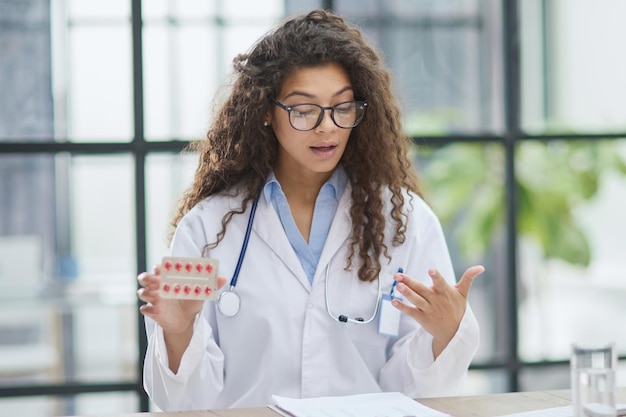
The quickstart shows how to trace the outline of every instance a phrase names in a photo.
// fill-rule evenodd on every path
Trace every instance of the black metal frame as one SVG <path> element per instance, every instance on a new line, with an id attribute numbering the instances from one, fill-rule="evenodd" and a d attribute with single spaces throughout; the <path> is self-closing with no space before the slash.
<path id="1" fill-rule="evenodd" d="M 506 258 L 507 282 L 505 298 L 508 309 L 506 313 L 507 319 L 506 349 L 508 361 L 507 368 L 509 389 L 517 392 L 519 384 L 519 363 L 517 347 L 518 326 L 517 313 L 517 240 L 516 211 L 515 150 L 516 142 L 520 132 L 520 54 L 518 16 L 518 6 L 516 0 L 503 2 L 504 64 L 505 95 L 504 99 L 505 107 L 505 133 L 504 137 L 505 153 L 506 231 Z"/>
<path id="2" fill-rule="evenodd" d="M 506 340 L 505 357 L 484 363 L 474 363 L 470 369 L 483 370 L 505 370 L 509 391 L 518 391 L 520 384 L 520 371 L 525 368 L 556 366 L 568 366 L 568 361 L 521 362 L 518 355 L 517 268 L 517 245 L 515 163 L 516 145 L 524 141 L 577 140 L 625 138 L 626 133 L 554 135 L 530 135 L 523 132 L 520 125 L 520 58 L 518 0 L 502 0 L 504 41 L 502 55 L 505 78 L 505 122 L 503 135 L 493 134 L 458 135 L 414 138 L 417 144 L 438 147 L 447 144 L 460 142 L 501 143 L 505 149 L 506 161 L 505 177 L 506 197 L 506 248 L 507 268 L 505 303 Z M 136 195 L 135 203 L 136 237 L 136 267 L 138 272 L 146 270 L 146 238 L 145 163 L 147 154 L 162 152 L 170 153 L 181 151 L 188 143 L 184 141 L 148 142 L 144 138 L 142 25 L 141 0 L 131 0 L 132 7 L 133 83 L 134 137 L 130 143 L 83 143 L 49 142 L 26 138 L 17 142 L 0 142 L 0 155 L 11 154 L 47 154 L 68 153 L 72 155 L 91 154 L 131 154 L 135 159 L 134 176 Z M 149 401 L 143 389 L 141 376 L 146 343 L 145 332 L 142 315 L 137 313 L 138 324 L 137 381 L 126 383 L 71 383 L 38 385 L 14 387 L 0 387 L 0 398 L 5 397 L 50 395 L 64 397 L 87 393 L 125 391 L 135 391 L 140 399 L 140 411 L 148 411 Z M 321 0 L 321 8 L 333 9 L 334 0 Z"/>

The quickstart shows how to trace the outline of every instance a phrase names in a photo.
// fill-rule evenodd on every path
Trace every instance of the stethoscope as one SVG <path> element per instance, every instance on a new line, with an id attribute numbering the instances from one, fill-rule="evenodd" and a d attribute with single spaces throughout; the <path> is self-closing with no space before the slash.
<path id="1" fill-rule="evenodd" d="M 253 203 L 245 234 L 243 243 L 232 279 L 229 284 L 229 288 L 223 291 L 219 296 L 217 302 L 217 308 L 221 314 L 227 317 L 233 317 L 239 312 L 241 303 L 240 297 L 238 295 L 234 290 L 236 285 L 245 254 L 247 250 L 253 222 L 258 204 L 259 196 L 257 196 Z"/>
<path id="2" fill-rule="evenodd" d="M 328 290 L 329 277 L 330 261 L 326 269 L 325 282 L 325 298 L 326 310 L 329 316 L 333 319 L 338 322 L 344 323 L 365 324 L 372 322 L 375 318 L 377 316 L 382 297 L 382 286 L 380 277 L 377 278 L 378 284 L 378 291 L 374 309 L 370 318 L 366 320 L 362 317 L 350 318 L 343 314 L 338 316 L 334 315 L 331 311 L 329 303 Z"/>
<path id="3" fill-rule="evenodd" d="M 227 317 L 233 317 L 239 312 L 241 305 L 241 299 L 235 291 L 235 288 L 243 262 L 251 234 L 252 226 L 258 204 L 259 196 L 257 196 L 253 203 L 242 246 L 233 276 L 229 284 L 229 288 L 223 291 L 219 296 L 217 300 L 217 308 L 221 314 Z M 330 309 L 328 293 L 329 271 L 332 257 L 326 269 L 325 278 L 325 304 L 328 315 L 337 322 L 345 323 L 364 324 L 372 322 L 378 314 L 379 307 L 382 296 L 382 287 L 380 278 L 378 278 L 378 293 L 374 309 L 370 318 L 366 320 L 362 317 L 350 318 L 343 314 L 338 316 L 334 315 Z"/>

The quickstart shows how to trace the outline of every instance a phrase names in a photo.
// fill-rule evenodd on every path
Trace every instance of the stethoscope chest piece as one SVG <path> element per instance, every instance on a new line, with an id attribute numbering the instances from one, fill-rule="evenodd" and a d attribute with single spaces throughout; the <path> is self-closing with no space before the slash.
<path id="1" fill-rule="evenodd" d="M 239 311 L 240 307 L 240 299 L 238 295 L 231 289 L 222 292 L 219 296 L 217 302 L 217 307 L 221 314 L 227 317 L 232 317 L 236 315 Z"/>

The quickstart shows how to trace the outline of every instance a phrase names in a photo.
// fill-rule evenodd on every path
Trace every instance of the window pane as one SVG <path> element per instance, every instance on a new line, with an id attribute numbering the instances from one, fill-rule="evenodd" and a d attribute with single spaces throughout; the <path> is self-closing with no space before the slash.
<path id="1" fill-rule="evenodd" d="M 525 368 L 520 371 L 520 391 L 554 390 L 563 389 L 570 389 L 571 385 L 571 380 L 569 362 L 564 364 L 536 366 Z M 626 362 L 622 361 L 617 363 L 617 369 L 616 376 L 617 386 L 623 386 L 624 377 L 626 377 Z"/>
<path id="2" fill-rule="evenodd" d="M 53 135 L 53 108 L 51 92 L 50 29 L 50 12 L 45 0 L 32 0 L 17 2 L 1 2 L 0 25 L 0 140 L 23 140 L 50 141 Z"/>
<path id="3" fill-rule="evenodd" d="M 557 365 L 527 368 L 520 370 L 520 391 L 552 390 L 557 389 L 570 389 L 570 375 L 569 364 Z"/>
<path id="4" fill-rule="evenodd" d="M 626 94 L 626 55 L 619 52 L 626 37 L 626 28 L 623 24 L 623 17 L 626 13 L 626 3 L 620 0 L 604 0 L 600 2 L 590 2 L 583 0 L 556 0 L 548 2 L 528 1 L 521 2 L 522 58 L 522 100 L 523 112 L 522 119 L 524 128 L 533 133 L 550 132 L 621 132 L 626 130 L 626 114 L 623 110 L 623 99 Z M 545 25 L 540 24 L 545 9 Z"/>
<path id="5" fill-rule="evenodd" d="M 70 183 L 72 192 L 72 235 L 77 256 L 81 261 L 81 272 L 85 274 L 84 278 L 92 282 L 98 287 L 111 288 L 113 284 L 127 285 L 126 274 L 135 269 L 135 243 L 133 160 L 130 156 L 82 156 L 72 158 Z"/>
<path id="6" fill-rule="evenodd" d="M 139 408 L 139 402 L 137 394 L 132 392 L 124 393 L 107 393 L 83 394 L 75 396 L 74 414 L 82 416 L 91 416 L 118 415 L 121 413 L 135 413 Z"/>
<path id="7" fill-rule="evenodd" d="M 165 18 L 182 19 L 205 19 L 214 17 L 218 8 L 220 2 L 201 0 L 151 0 L 142 2 L 142 14 L 144 18 L 151 19 L 161 19 Z"/>
<path id="8" fill-rule="evenodd" d="M 145 60 L 144 69 L 145 83 L 146 137 L 150 140 L 168 140 L 173 139 L 190 140 L 203 138 L 211 116 L 214 95 L 225 82 L 232 69 L 232 60 L 238 54 L 246 52 L 254 42 L 270 28 L 280 16 L 280 10 L 269 8 L 263 3 L 265 10 L 263 16 L 245 20 L 238 19 L 230 20 L 223 18 L 218 22 L 213 19 L 148 20 L 144 28 L 144 52 Z"/>
<path id="9" fill-rule="evenodd" d="M 91 2 L 88 8 L 81 7 L 83 2 L 52 1 L 49 5 L 44 1 L 32 0 L 19 7 L 4 7 L 9 11 L 7 20 L 0 23 L 0 32 L 3 40 L 0 44 L 0 55 L 7 58 L 0 63 L 0 110 L 0 136 L 14 140 L 51 140 L 55 137 L 62 141 L 110 141 L 129 140 L 132 136 L 132 80 L 130 28 L 127 2 L 120 16 L 119 2 Z M 97 11 L 97 15 L 87 16 L 82 11 Z M 78 18 L 90 18 L 85 21 Z"/>
<path id="10" fill-rule="evenodd" d="M 57 416 L 67 414 L 60 400 L 52 397 L 16 397 L 14 398 L 0 398 L 0 415 L 5 416 L 18 416 L 25 417 L 48 416 Z"/>
<path id="11" fill-rule="evenodd" d="M 337 10 L 344 14 L 347 10 L 352 16 L 369 17 L 373 15 L 398 18 L 413 18 L 415 17 L 426 18 L 436 17 L 441 18 L 456 18 L 466 16 L 473 16 L 479 9 L 481 5 L 481 0 L 447 0 L 443 1 L 421 0 L 413 0 L 409 1 L 401 0 L 389 0 L 385 1 L 377 0 L 364 0 L 357 2 L 350 0 L 334 0 L 337 6 Z"/>
<path id="12" fill-rule="evenodd" d="M 389 2 L 375 1 L 363 2 L 337 1 L 337 9 L 347 18 L 362 27 L 367 38 L 383 52 L 383 56 L 393 75 L 394 86 L 403 108 L 405 130 L 411 135 L 444 135 L 448 133 L 498 132 L 502 127 L 501 118 L 502 99 L 501 94 L 501 56 L 500 4 L 496 1 L 483 1 L 480 6 L 476 1 L 430 2 Z"/>
<path id="13" fill-rule="evenodd" d="M 180 154 L 153 154 L 148 157 L 146 163 L 146 199 L 148 262 L 149 267 L 158 264 L 163 256 L 169 255 L 169 236 L 171 231 L 170 224 L 182 194 L 191 185 L 197 164 L 197 155 L 192 152 Z"/>
<path id="14" fill-rule="evenodd" d="M 504 153 L 501 144 L 453 144 L 433 150 L 419 150 L 417 165 L 426 189 L 426 198 L 442 222 L 458 279 L 466 268 L 475 264 L 483 264 L 487 270 L 473 282 L 469 301 L 481 327 L 481 343 L 474 361 L 481 362 L 503 356 L 506 348 L 506 309 L 504 293 L 506 286 L 506 275 L 504 235 L 504 179 L 502 175 L 504 164 Z"/>
<path id="15" fill-rule="evenodd" d="M 207 26 L 194 26 L 172 27 L 152 25 L 144 28 L 145 61 L 144 70 L 145 81 L 144 86 L 145 95 L 146 137 L 151 140 L 164 140 L 175 139 L 190 140 L 202 138 L 210 115 L 211 100 L 217 88 L 219 67 L 215 57 L 219 57 L 218 40 L 215 29 Z"/>
<path id="16" fill-rule="evenodd" d="M 111 18 L 120 19 L 130 18 L 130 2 L 127 0 L 108 0 L 105 2 L 98 1 L 72 0 L 52 0 L 52 2 L 63 2 L 67 4 L 67 8 L 70 18 L 75 19 L 109 19 Z"/>
<path id="17" fill-rule="evenodd" d="M 40 284 L 41 278 L 40 268 L 21 267 L 10 263 L 5 258 L 10 255 L 15 255 L 15 263 L 20 262 L 23 266 L 28 259 L 25 254 L 28 249 L 23 243 L 3 236 L 0 240 L 0 248 L 4 253 L 0 255 L 0 281 L 6 289 L 10 291 L 11 295 L 4 295 L 0 300 L 0 386 L 13 386 L 37 382 L 48 382 L 59 379 L 63 371 L 63 342 L 59 331 L 62 321 L 56 304 L 52 302 L 41 302 L 46 289 Z M 18 246 L 11 250 L 6 250 L 9 243 Z"/>
<path id="18" fill-rule="evenodd" d="M 295 1 L 284 1 L 285 12 L 285 16 L 289 16 L 301 13 L 306 13 L 313 9 L 320 8 L 322 7 L 323 0 L 299 0 Z M 337 7 L 337 3 L 335 0 L 335 8 Z"/>
<path id="19" fill-rule="evenodd" d="M 92 416 L 115 415 L 122 413 L 132 413 L 138 411 L 138 401 L 136 393 L 104 393 L 102 394 L 83 394 L 66 398 L 38 396 L 32 397 L 0 398 L 0 415 L 5 416 L 35 417 L 50 416 L 67 416 L 71 415 Z"/>
<path id="20" fill-rule="evenodd" d="M 462 395 L 478 395 L 485 394 L 509 392 L 510 390 L 507 384 L 507 376 L 505 372 L 501 370 L 470 370 L 468 374 Z"/>
<path id="21" fill-rule="evenodd" d="M 67 118 L 67 137 L 73 141 L 129 141 L 133 136 L 132 77 L 130 28 L 128 24 L 112 26 L 72 26 L 68 34 L 69 60 L 67 64 L 68 77 L 67 92 L 68 105 Z"/>
<path id="22" fill-rule="evenodd" d="M 274 26 L 274 21 L 270 19 L 262 20 L 255 24 L 248 22 L 244 24 L 234 24 L 224 28 L 223 35 L 225 60 L 223 69 L 226 74 L 232 72 L 232 60 L 236 55 L 247 52 L 256 41 L 265 34 L 268 30 Z"/>
<path id="23" fill-rule="evenodd" d="M 254 20 L 275 19 L 284 14 L 284 0 L 266 0 L 262 2 L 246 0 L 231 0 L 221 4 L 223 16 L 229 19 L 249 19 Z"/>
<path id="24" fill-rule="evenodd" d="M 60 383 L 67 381 L 101 382 L 106 381 L 134 381 L 137 377 L 137 330 L 133 159 L 128 156 L 86 156 L 76 157 L 60 154 L 55 157 L 47 155 L 8 155 L 0 157 L 0 194 L 13 196 L 0 201 L 0 285 L 5 289 L 0 296 L 0 385 L 18 386 L 35 382 Z"/>
<path id="25" fill-rule="evenodd" d="M 569 358 L 570 343 L 579 340 L 614 341 L 622 355 L 626 352 L 626 333 L 611 325 L 613 321 L 626 315 L 626 305 L 623 301 L 626 293 L 624 242 L 626 231 L 626 219 L 624 212 L 626 201 L 626 140 L 609 141 L 558 141 L 547 143 L 530 142 L 520 145 L 516 161 L 520 204 L 518 226 L 520 295 L 519 306 L 519 349 L 522 359 L 532 361 Z"/>

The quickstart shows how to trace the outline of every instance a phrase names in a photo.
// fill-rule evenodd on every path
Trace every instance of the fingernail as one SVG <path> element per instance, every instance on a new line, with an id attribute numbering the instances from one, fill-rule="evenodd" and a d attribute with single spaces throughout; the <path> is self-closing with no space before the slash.
<path id="1" fill-rule="evenodd" d="M 436 270 L 434 269 L 429 269 L 429 271 L 428 272 L 431 277 L 434 277 L 436 274 Z"/>

